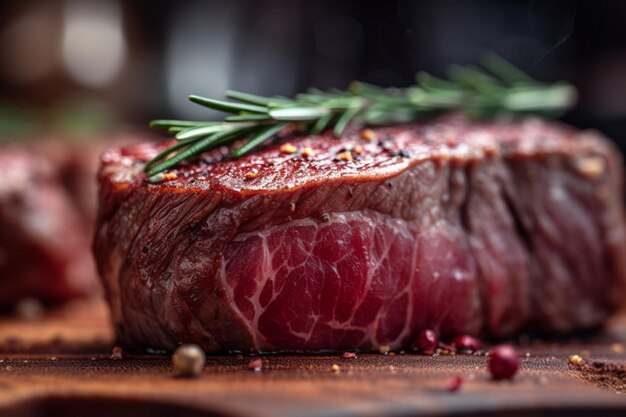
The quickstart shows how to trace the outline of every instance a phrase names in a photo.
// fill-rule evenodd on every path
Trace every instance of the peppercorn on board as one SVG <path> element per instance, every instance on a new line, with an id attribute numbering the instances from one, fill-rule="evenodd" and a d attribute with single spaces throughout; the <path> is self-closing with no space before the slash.
<path id="1" fill-rule="evenodd" d="M 343 358 L 341 353 L 309 356 L 287 355 L 263 356 L 261 370 L 250 369 L 250 363 L 257 358 L 246 356 L 208 356 L 206 366 L 200 377 L 195 379 L 175 378 L 170 356 L 113 354 L 113 335 L 104 306 L 100 301 L 71 305 L 30 322 L 11 317 L 0 320 L 0 416 L 28 415 L 33 417 L 59 415 L 121 416 L 176 415 L 246 416 L 413 415 L 501 415 L 549 412 L 553 415 L 570 415 L 574 409 L 580 415 L 623 415 L 626 411 L 626 396 L 616 394 L 625 384 L 623 365 L 626 361 L 626 318 L 615 320 L 605 332 L 580 339 L 556 342 L 528 341 L 515 345 L 521 356 L 521 367 L 512 382 L 493 382 L 486 368 L 487 358 L 482 355 L 452 355 L 424 356 L 411 353 L 357 354 L 357 358 Z M 574 365 L 567 359 L 575 353 L 583 358 L 582 364 Z"/>

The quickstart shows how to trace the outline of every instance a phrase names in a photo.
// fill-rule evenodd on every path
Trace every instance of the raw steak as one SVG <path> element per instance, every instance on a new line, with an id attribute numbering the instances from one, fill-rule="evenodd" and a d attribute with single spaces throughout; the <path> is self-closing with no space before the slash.
<path id="1" fill-rule="evenodd" d="M 55 303 L 92 292 L 96 287 L 92 259 L 89 249 L 89 237 L 83 222 L 73 204 L 72 200 L 57 175 L 57 167 L 49 160 L 24 147 L 10 146 L 0 150 L 0 169 L 3 176 L 0 182 L 0 310 L 6 310 L 26 297 L 33 297 L 45 303 Z"/>
<path id="2" fill-rule="evenodd" d="M 181 343 L 197 343 L 207 351 L 318 351 L 322 350 L 398 348 L 409 344 L 423 328 L 434 328 L 444 339 L 460 333 L 503 338 L 525 332 L 564 333 L 597 327 L 623 302 L 626 273 L 626 244 L 622 199 L 622 164 L 617 150 L 599 134 L 532 119 L 515 122 L 470 122 L 457 116 L 426 123 L 349 131 L 339 139 L 331 135 L 283 137 L 299 150 L 290 154 L 280 143 L 238 160 L 230 160 L 226 149 L 206 153 L 197 161 L 172 171 L 160 182 L 150 183 L 142 172 L 143 164 L 166 145 L 136 145 L 104 153 L 100 175 L 100 204 L 95 243 L 96 258 L 120 342 L 129 348 L 171 350 Z"/>

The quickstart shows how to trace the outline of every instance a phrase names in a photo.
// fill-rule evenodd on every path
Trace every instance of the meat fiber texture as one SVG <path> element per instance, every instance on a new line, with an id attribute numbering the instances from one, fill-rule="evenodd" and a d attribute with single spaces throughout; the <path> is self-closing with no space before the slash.
<path id="1" fill-rule="evenodd" d="M 49 160 L 24 147 L 13 145 L 0 149 L 0 170 L 3 176 L 0 182 L 0 310 L 7 310 L 24 298 L 35 298 L 45 303 L 57 303 L 93 292 L 96 286 L 94 266 L 89 248 L 89 238 L 80 215 L 75 207 L 72 198 L 58 177 L 58 167 Z"/>
<path id="2" fill-rule="evenodd" d="M 533 119 L 511 122 L 471 122 L 457 116 L 426 123 L 349 131 L 339 139 L 330 134 L 283 137 L 299 150 L 290 154 L 278 143 L 238 160 L 230 160 L 226 149 L 215 150 L 169 173 L 164 180 L 151 184 L 142 172 L 143 164 L 167 145 L 138 145 L 105 151 L 100 172 L 100 204 L 94 252 L 120 342 L 129 349 L 171 350 L 181 343 L 196 343 L 207 351 L 298 351 L 399 349 L 409 344 L 423 328 L 435 329 L 444 340 L 460 333 L 499 338 L 530 332 L 560 334 L 597 327 L 623 303 L 626 275 L 626 243 L 622 199 L 622 161 L 615 147 L 600 134 Z"/>

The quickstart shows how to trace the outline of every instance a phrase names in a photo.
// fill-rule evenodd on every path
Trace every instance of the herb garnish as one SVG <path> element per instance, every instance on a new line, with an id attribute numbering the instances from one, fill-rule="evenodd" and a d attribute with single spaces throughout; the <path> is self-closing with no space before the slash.
<path id="1" fill-rule="evenodd" d="M 570 84 L 563 82 L 547 84 L 536 81 L 496 54 L 487 54 L 482 62 L 482 68 L 463 66 L 450 66 L 448 80 L 438 79 L 424 72 L 417 73 L 417 84 L 404 89 L 384 88 L 360 82 L 352 82 L 347 91 L 336 90 L 324 91 L 313 89 L 292 98 L 275 96 L 265 97 L 234 91 L 227 91 L 224 96 L 235 101 L 223 101 L 193 95 L 188 98 L 194 103 L 230 114 L 221 121 L 153 120 L 150 125 L 176 135 L 178 142 L 158 155 L 145 165 L 147 176 L 155 175 L 209 150 L 245 139 L 242 145 L 232 151 L 232 158 L 241 157 L 272 138 L 291 123 L 296 123 L 299 129 L 314 135 L 331 126 L 335 135 L 339 136 L 350 122 L 357 120 L 368 125 L 399 123 L 428 118 L 445 112 L 458 111 L 472 118 L 486 118 L 503 116 L 532 115 L 555 118 L 574 105 L 577 91 Z"/>

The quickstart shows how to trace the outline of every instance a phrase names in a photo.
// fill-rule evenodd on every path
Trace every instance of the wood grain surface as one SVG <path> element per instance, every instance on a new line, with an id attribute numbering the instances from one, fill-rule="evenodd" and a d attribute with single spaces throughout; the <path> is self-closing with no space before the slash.
<path id="1" fill-rule="evenodd" d="M 316 355 L 281 355 L 263 356 L 263 371 L 255 372 L 248 370 L 249 356 L 209 356 L 203 374 L 197 379 L 175 379 L 169 357 L 124 354 L 122 359 L 111 359 L 114 337 L 108 321 L 106 308 L 100 300 L 73 304 L 34 320 L 27 320 L 11 317 L 0 319 L 0 416 L 134 416 L 426 416 L 549 416 L 626 415 L 626 372 L 623 364 L 626 360 L 626 318 L 615 319 L 603 332 L 581 338 L 553 342 L 532 340 L 516 344 L 522 356 L 522 367 L 513 382 L 493 382 L 486 369 L 486 357 L 481 355 L 427 356 L 412 354 L 360 354 L 354 359 L 343 359 L 340 354 Z M 567 358 L 574 353 L 587 358 L 581 367 L 570 365 Z M 455 375 L 463 379 L 461 389 L 451 393 L 448 388 Z"/>

